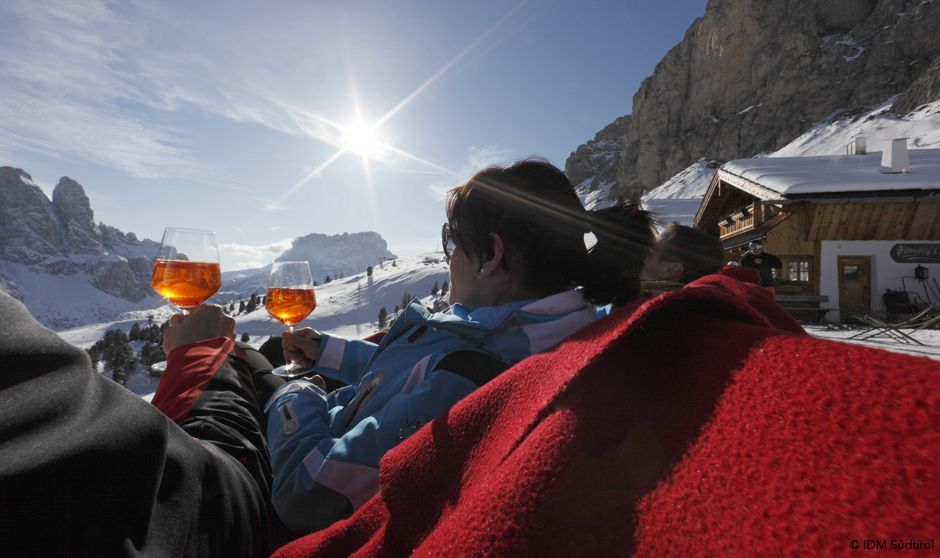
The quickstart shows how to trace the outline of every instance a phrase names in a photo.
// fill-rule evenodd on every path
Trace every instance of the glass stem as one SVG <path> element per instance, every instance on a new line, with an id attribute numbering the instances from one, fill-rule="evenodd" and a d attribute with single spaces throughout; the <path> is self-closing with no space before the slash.
<path id="1" fill-rule="evenodd" d="M 299 366 L 294 359 L 293 360 L 292 358 L 287 367 L 291 370 L 293 370 L 299 367 Z M 290 325 L 288 326 L 288 330 L 292 335 L 294 331 L 294 325 Z"/>

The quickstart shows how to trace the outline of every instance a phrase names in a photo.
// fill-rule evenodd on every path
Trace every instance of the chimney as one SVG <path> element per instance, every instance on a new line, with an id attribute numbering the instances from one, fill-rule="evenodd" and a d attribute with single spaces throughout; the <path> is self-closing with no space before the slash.
<path id="1" fill-rule="evenodd" d="M 854 139 L 854 153 L 857 155 L 863 155 L 867 153 L 866 140 L 866 136 L 856 136 Z"/>
<path id="2" fill-rule="evenodd" d="M 908 138 L 896 138 L 894 139 L 886 140 L 882 154 L 881 169 L 881 173 L 908 173 L 910 166 L 906 142 Z"/>

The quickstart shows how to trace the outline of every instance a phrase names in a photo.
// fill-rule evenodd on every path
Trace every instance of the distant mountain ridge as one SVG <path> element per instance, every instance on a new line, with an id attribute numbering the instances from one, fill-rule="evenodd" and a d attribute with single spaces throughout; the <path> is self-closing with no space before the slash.
<path id="1" fill-rule="evenodd" d="M 90 202 L 82 185 L 68 177 L 62 177 L 49 198 L 24 170 L 8 166 L 0 167 L 0 287 L 23 301 L 38 320 L 53 329 L 62 329 L 91 323 L 116 320 L 120 314 L 153 310 L 165 304 L 150 288 L 154 258 L 160 242 L 138 237 L 102 223 L 95 224 Z M 360 273 L 381 260 L 395 258 L 380 235 L 374 232 L 332 235 L 312 234 L 295 239 L 291 247 L 278 260 L 308 260 L 320 282 L 327 275 Z M 269 267 L 223 274 L 223 289 L 230 298 L 245 297 L 264 288 Z"/>
<path id="2" fill-rule="evenodd" d="M 293 239 L 291 247 L 274 261 L 308 261 L 315 281 L 323 283 L 328 276 L 332 279 L 364 272 L 370 266 L 376 266 L 380 260 L 394 260 L 398 257 L 388 250 L 386 241 L 376 232 L 369 231 L 356 233 L 345 233 L 334 235 L 315 233 Z M 223 286 L 219 295 L 221 300 L 228 300 L 243 297 L 252 293 L 260 294 L 264 292 L 271 264 L 263 267 L 229 272 L 223 272 Z"/>
<path id="3" fill-rule="evenodd" d="M 608 191 L 608 200 L 626 200 L 655 188 L 700 159 L 723 161 L 775 152 L 826 118 L 851 118 L 893 97 L 891 112 L 901 117 L 940 97 L 940 2 L 933 0 L 709 0 L 704 15 L 690 26 L 681 42 L 671 49 L 634 94 L 631 114 L 619 118 L 569 155 L 564 169 L 589 205 L 603 201 L 597 191 Z"/>

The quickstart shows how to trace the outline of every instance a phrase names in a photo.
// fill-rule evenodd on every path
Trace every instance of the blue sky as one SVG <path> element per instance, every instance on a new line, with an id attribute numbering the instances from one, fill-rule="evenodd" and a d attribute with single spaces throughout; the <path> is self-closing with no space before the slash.
<path id="1" fill-rule="evenodd" d="M 403 255 L 437 248 L 445 192 L 482 166 L 539 154 L 561 167 L 570 153 L 616 117 L 630 112 L 634 91 L 694 19 L 704 14 L 705 0 L 542 1 L 252 2 L 5 0 L 0 6 L 0 164 L 23 168 L 49 193 L 61 176 L 69 176 L 85 186 L 97 221 L 158 241 L 166 225 L 214 229 L 221 246 L 224 270 L 267 264 L 299 235 L 374 230 L 386 238 L 392 251 Z"/>

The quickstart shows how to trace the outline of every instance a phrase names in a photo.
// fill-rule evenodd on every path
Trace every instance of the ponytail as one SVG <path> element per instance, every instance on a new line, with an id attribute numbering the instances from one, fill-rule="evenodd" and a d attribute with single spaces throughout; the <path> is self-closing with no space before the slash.
<path id="1" fill-rule="evenodd" d="M 640 208 L 638 204 L 627 203 L 587 213 L 590 229 L 597 242 L 588 250 L 587 263 L 579 282 L 584 288 L 586 298 L 596 305 L 612 304 L 619 307 L 635 299 L 639 293 L 639 275 L 654 239 L 653 221 L 650 213 Z"/>

